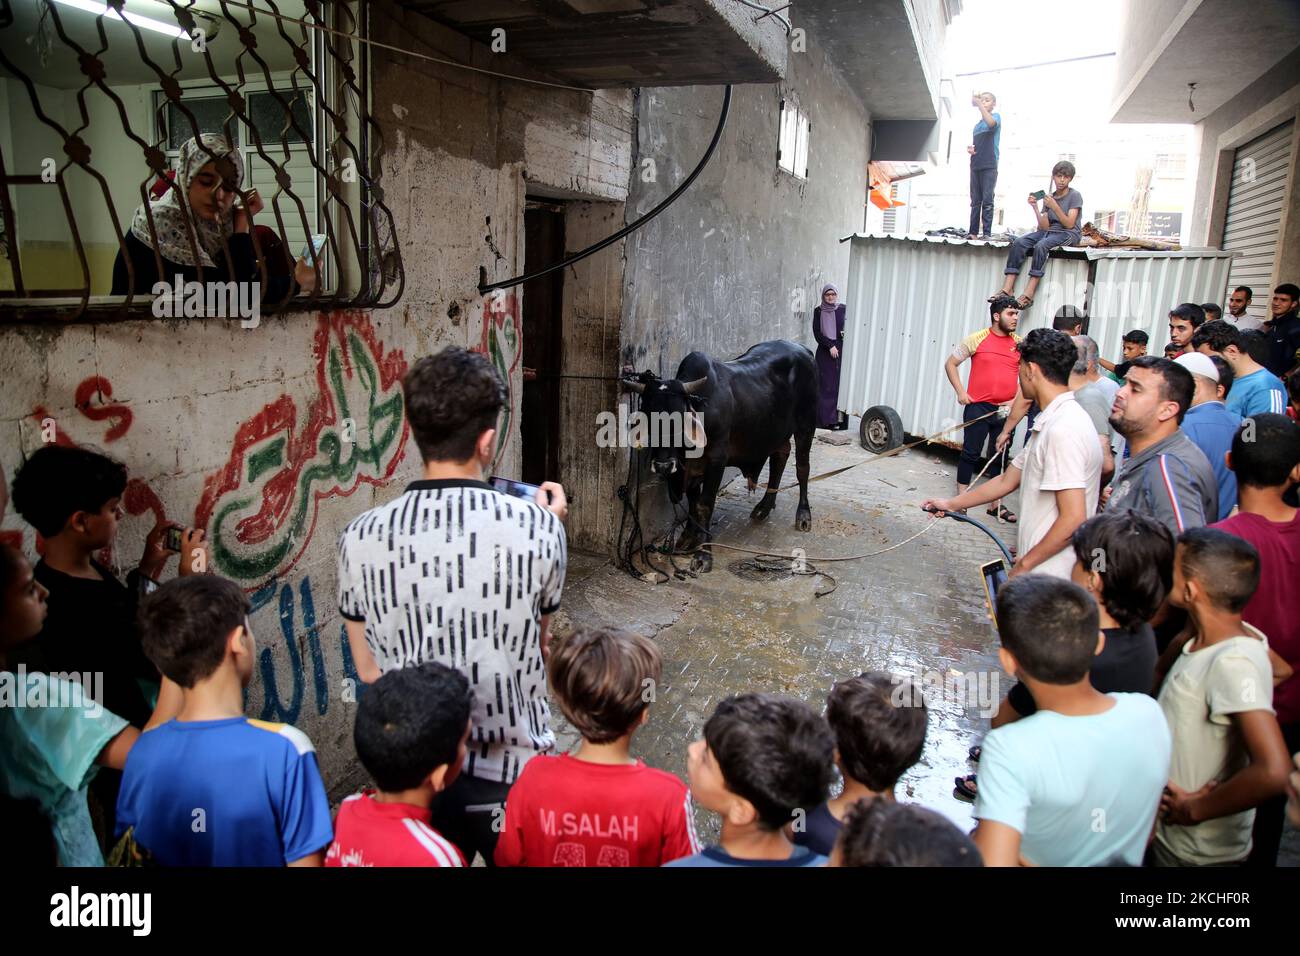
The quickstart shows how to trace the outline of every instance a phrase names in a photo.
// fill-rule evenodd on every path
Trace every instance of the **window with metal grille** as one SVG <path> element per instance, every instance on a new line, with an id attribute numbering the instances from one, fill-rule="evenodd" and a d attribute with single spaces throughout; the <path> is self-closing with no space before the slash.
<path id="1" fill-rule="evenodd" d="M 800 179 L 807 179 L 807 174 L 810 125 L 807 115 L 798 109 L 796 105 L 788 100 L 782 100 L 781 105 L 778 150 L 778 167 Z"/>
<path id="2" fill-rule="evenodd" d="M 383 135 L 369 111 L 365 0 L 0 0 L 0 322 L 138 317 L 160 314 L 157 280 L 172 283 L 177 273 L 204 284 L 252 283 L 262 311 L 391 306 L 401 295 L 404 277 L 392 218 L 379 179 Z M 191 155 L 190 177 L 179 167 L 181 155 Z"/>

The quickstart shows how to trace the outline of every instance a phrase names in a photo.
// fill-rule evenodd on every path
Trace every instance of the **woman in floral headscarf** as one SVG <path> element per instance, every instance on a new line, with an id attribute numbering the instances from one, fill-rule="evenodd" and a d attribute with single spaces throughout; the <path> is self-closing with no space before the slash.
<path id="1" fill-rule="evenodd" d="M 256 189 L 247 193 L 247 206 L 233 206 L 244 178 L 243 157 L 219 135 L 206 134 L 188 141 L 181 148 L 174 182 L 161 198 L 138 208 L 124 241 L 127 255 L 119 251 L 114 267 L 112 294 L 150 294 L 158 281 L 173 283 L 178 274 L 186 281 L 199 280 L 202 266 L 204 281 L 256 281 L 262 279 L 252 238 L 254 216 L 265 206 Z M 273 231 L 258 234 L 268 265 L 269 288 L 262 290 L 268 299 L 282 298 L 290 285 L 288 261 Z M 315 272 L 301 261 L 292 271 L 300 286 L 314 287 Z M 160 276 L 157 257 L 161 256 L 163 272 Z M 196 244 L 191 244 L 191 225 Z M 266 248 L 275 243 L 277 251 Z"/>
<path id="2" fill-rule="evenodd" d="M 847 420 L 841 418 L 837 407 L 841 358 L 844 343 L 845 305 L 838 301 L 838 291 L 835 285 L 827 283 L 823 288 L 819 307 L 813 310 L 812 323 L 813 334 L 817 344 L 816 357 L 820 387 L 817 414 L 817 427 L 835 430 L 847 429 Z"/>

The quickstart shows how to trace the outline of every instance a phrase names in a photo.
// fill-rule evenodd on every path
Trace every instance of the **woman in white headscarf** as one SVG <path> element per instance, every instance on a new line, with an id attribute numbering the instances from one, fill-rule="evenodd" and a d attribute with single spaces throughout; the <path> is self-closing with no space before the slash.
<path id="1" fill-rule="evenodd" d="M 817 344 L 816 359 L 819 375 L 819 396 L 817 414 L 817 427 L 835 430 L 847 429 L 847 418 L 841 418 L 837 407 L 841 358 L 844 345 L 845 305 L 839 302 L 839 294 L 835 285 L 828 283 L 823 287 L 820 305 L 813 310 L 812 323 L 813 334 Z"/>
<path id="2" fill-rule="evenodd" d="M 260 281 L 262 277 L 252 239 L 253 217 L 265 206 L 256 189 L 247 193 L 247 206 L 234 206 L 245 172 L 241 153 L 216 134 L 204 134 L 188 141 L 181 148 L 173 184 L 161 198 L 138 208 L 125 238 L 126 256 L 120 250 L 114 266 L 112 294 L 150 294 L 159 281 L 174 283 L 178 274 L 184 281 L 199 280 L 201 266 L 204 281 Z M 267 288 L 262 291 L 266 299 L 282 299 L 294 278 L 307 287 L 314 286 L 314 271 L 300 262 L 289 278 L 290 262 L 273 231 L 265 230 L 258 235 L 267 264 Z M 161 256 L 163 273 L 159 274 L 157 257 Z"/>

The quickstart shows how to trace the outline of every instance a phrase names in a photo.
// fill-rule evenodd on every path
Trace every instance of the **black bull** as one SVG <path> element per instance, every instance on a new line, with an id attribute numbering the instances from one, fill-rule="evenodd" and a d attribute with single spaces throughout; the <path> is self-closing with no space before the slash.
<path id="1" fill-rule="evenodd" d="M 649 371 L 623 382 L 624 387 L 641 394 L 641 413 L 660 420 L 685 422 L 681 433 L 697 447 L 665 446 L 662 434 L 652 452 L 652 471 L 666 479 L 674 503 L 686 493 L 689 519 L 679 543 L 680 550 L 691 551 L 709 540 L 712 514 L 723 474 L 728 466 L 739 467 L 753 488 L 765 462 L 769 465 L 766 493 L 750 515 L 755 520 L 765 519 L 772 511 L 794 437 L 799 498 L 795 524 L 800 531 L 811 531 L 811 514 L 807 493 L 810 447 L 814 435 L 819 376 L 811 350 L 786 339 L 757 344 L 732 362 L 720 362 L 699 351 L 690 352 L 680 364 L 674 380 L 662 380 Z M 699 570 L 711 570 L 713 556 L 707 549 L 697 552 L 692 565 Z"/>

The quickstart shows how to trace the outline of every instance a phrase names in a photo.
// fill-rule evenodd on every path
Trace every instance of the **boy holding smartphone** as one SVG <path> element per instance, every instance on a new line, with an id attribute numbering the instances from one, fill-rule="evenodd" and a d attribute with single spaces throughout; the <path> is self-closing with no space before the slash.
<path id="1" fill-rule="evenodd" d="M 1029 195 L 1028 202 L 1036 216 L 1038 230 L 1019 237 L 1011 244 L 1005 269 L 1005 280 L 1002 288 L 988 298 L 990 302 L 999 295 L 1011 295 L 1025 258 L 1032 253 L 1030 278 L 1025 290 L 1018 300 L 1022 310 L 1032 306 L 1037 287 L 1045 271 L 1045 266 L 1050 249 L 1065 245 L 1077 245 L 1081 238 L 1082 195 L 1070 185 L 1076 174 L 1075 166 L 1070 161 L 1060 161 L 1052 169 L 1053 192 L 1038 191 Z"/>

